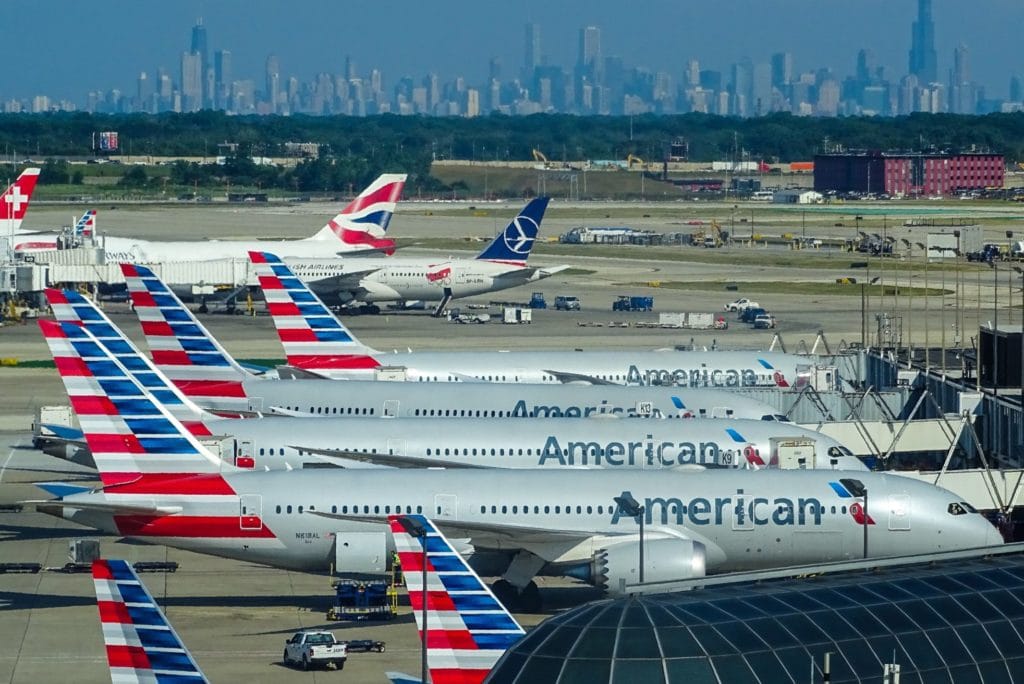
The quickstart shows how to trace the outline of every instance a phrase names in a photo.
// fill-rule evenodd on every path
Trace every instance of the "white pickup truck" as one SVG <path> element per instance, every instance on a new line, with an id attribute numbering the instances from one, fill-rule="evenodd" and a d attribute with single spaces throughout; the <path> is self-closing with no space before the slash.
<path id="1" fill-rule="evenodd" d="M 301 631 L 296 633 L 286 642 L 283 657 L 284 665 L 301 665 L 302 669 L 307 670 L 316 667 L 334 665 L 338 670 L 342 670 L 347 659 L 347 646 L 337 641 L 330 631 Z"/>
<path id="2" fill-rule="evenodd" d="M 758 303 L 753 301 L 748 298 L 740 298 L 724 305 L 723 309 L 726 311 L 735 312 L 741 312 L 748 308 L 755 308 L 760 307 Z"/>

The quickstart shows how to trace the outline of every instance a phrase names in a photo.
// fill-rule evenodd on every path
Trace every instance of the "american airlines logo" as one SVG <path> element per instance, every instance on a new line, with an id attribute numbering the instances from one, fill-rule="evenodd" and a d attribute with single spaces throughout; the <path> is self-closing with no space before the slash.
<path id="1" fill-rule="evenodd" d="M 697 497 L 687 500 L 674 497 L 666 498 L 657 497 L 644 499 L 645 524 L 667 524 L 699 526 L 710 525 L 720 526 L 731 521 L 736 529 L 770 525 L 783 526 L 821 526 L 824 507 L 818 498 L 810 497 L 771 497 L 753 496 L 738 488 L 734 496 L 708 498 Z M 610 523 L 617 526 L 622 518 L 632 523 L 632 518 L 622 513 L 616 506 Z"/>
<path id="2" fill-rule="evenodd" d="M 557 405 L 535 404 L 530 405 L 524 400 L 520 399 L 516 402 L 509 416 L 519 418 L 550 418 L 573 417 L 587 417 L 593 415 L 612 415 L 632 417 L 649 417 L 664 418 L 661 410 L 654 408 L 653 403 L 649 401 L 637 402 L 636 406 L 627 408 L 609 404 L 607 400 L 603 400 L 599 405 L 584 406 L 574 405 L 561 406 Z"/>
<path id="3" fill-rule="evenodd" d="M 760 381 L 757 373 L 750 369 L 714 369 L 704 368 L 686 369 L 682 368 L 670 369 L 660 368 L 640 369 L 635 365 L 631 365 L 627 371 L 626 384 L 641 385 L 673 385 L 685 387 L 746 387 L 772 384 L 766 381 Z M 773 378 L 772 382 L 777 382 L 777 378 Z"/>
<path id="4" fill-rule="evenodd" d="M 748 460 L 739 443 L 731 447 L 712 441 L 692 442 L 684 441 L 678 442 L 654 440 L 650 433 L 643 440 L 621 442 L 569 441 L 563 445 L 556 436 L 548 436 L 540 453 L 538 467 L 556 464 L 563 466 L 632 467 L 642 466 L 667 467 L 687 465 L 699 465 L 715 467 L 736 467 Z"/>
<path id="5" fill-rule="evenodd" d="M 529 255 L 535 238 L 529 235 L 523 224 L 528 223 L 531 227 L 530 232 L 534 237 L 539 230 L 538 224 L 526 215 L 520 215 L 515 218 L 506 229 L 503 237 L 506 247 L 514 253 L 521 255 Z"/>

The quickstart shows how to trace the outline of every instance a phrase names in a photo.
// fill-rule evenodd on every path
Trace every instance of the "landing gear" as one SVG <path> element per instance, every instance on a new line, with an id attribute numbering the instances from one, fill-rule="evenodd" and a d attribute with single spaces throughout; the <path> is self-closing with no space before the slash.
<path id="1" fill-rule="evenodd" d="M 493 583 L 491 588 L 496 597 L 508 610 L 531 613 L 541 612 L 542 602 L 538 587 L 535 582 L 531 581 L 520 591 L 507 580 L 501 579 Z"/>

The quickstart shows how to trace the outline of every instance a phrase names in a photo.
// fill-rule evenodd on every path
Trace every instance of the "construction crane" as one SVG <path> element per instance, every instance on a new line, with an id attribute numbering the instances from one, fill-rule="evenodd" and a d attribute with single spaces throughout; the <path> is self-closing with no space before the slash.
<path id="1" fill-rule="evenodd" d="M 647 166 L 643 159 L 636 156 L 632 154 L 628 154 L 626 162 L 627 162 L 627 169 L 632 169 L 635 164 L 639 166 L 641 170 L 646 170 Z"/>
<path id="2" fill-rule="evenodd" d="M 532 155 L 535 162 L 538 162 L 539 166 L 534 167 L 540 169 L 548 169 L 552 167 L 545 154 L 536 148 L 532 148 Z"/>

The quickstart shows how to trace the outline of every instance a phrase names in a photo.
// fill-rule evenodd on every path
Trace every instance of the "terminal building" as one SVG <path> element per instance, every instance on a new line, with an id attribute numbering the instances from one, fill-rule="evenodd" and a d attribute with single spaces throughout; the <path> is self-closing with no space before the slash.
<path id="1" fill-rule="evenodd" d="M 814 157 L 814 190 L 821 193 L 855 193 L 909 197 L 924 196 L 929 197 L 950 196 L 965 192 L 1003 187 L 1005 174 L 1003 155 L 988 153 L 914 153 L 869 151 L 820 154 Z"/>
<path id="2" fill-rule="evenodd" d="M 1022 682 L 1024 673 L 1024 545 L 1016 544 L 999 548 L 868 562 L 835 564 L 782 571 L 752 573 L 675 583 L 655 593 L 590 603 L 552 617 L 528 633 L 498 661 L 487 680 L 496 684 L 634 682 L 685 682 L 689 684 L 745 682 L 894 682 L 907 683 Z"/>

